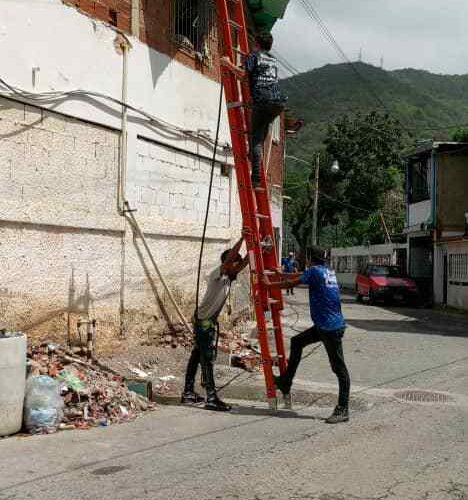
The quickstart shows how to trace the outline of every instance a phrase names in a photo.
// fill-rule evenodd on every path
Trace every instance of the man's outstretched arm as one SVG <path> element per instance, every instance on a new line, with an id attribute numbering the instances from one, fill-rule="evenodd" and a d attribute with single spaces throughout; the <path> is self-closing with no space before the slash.
<path id="1" fill-rule="evenodd" d="M 288 289 L 296 287 L 302 283 L 301 279 L 302 273 L 277 273 L 281 276 L 281 280 L 276 282 L 271 282 L 266 275 L 264 276 L 262 281 L 268 288 L 275 289 Z"/>
<path id="2" fill-rule="evenodd" d="M 223 264 L 222 265 L 222 271 L 224 272 L 226 266 L 231 264 L 236 260 L 243 243 L 244 239 L 244 235 L 243 234 L 236 244 L 232 247 L 227 256 Z"/>

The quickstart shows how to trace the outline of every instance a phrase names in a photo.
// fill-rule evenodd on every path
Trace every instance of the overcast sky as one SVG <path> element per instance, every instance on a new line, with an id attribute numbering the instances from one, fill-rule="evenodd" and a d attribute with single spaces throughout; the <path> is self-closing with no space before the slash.
<path id="1" fill-rule="evenodd" d="M 363 61 L 379 66 L 382 56 L 385 69 L 392 69 L 409 67 L 428 70 L 435 73 L 454 74 L 468 74 L 468 0 L 306 0 L 315 7 L 323 20 L 341 47 L 352 61 L 357 60 L 361 48 Z M 299 0 L 291 0 L 284 19 L 279 21 L 274 30 L 276 51 L 290 62 L 297 70 L 303 71 L 330 63 L 344 62 L 320 33 L 314 21 L 308 17 Z"/>

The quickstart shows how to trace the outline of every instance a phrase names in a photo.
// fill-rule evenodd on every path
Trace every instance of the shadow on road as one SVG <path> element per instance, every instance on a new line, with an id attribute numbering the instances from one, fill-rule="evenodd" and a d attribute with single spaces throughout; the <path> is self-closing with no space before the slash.
<path id="1" fill-rule="evenodd" d="M 394 307 L 381 307 L 379 308 L 404 316 L 393 319 L 356 319 L 348 318 L 347 323 L 352 326 L 369 331 L 384 332 L 393 332 L 413 334 L 433 335 L 468 338 L 468 320 L 464 318 L 451 315 L 438 311 L 423 309 L 412 309 L 404 307 L 400 308 Z M 367 307 L 372 308 L 375 306 L 368 306 Z"/>
<path id="2" fill-rule="evenodd" d="M 244 415 L 255 416 L 267 416 L 279 418 L 290 419 L 315 420 L 324 422 L 325 418 L 309 415 L 303 415 L 291 410 L 282 409 L 276 410 L 272 410 L 268 408 L 261 408 L 253 406 L 234 406 L 231 412 L 232 415 L 239 415 L 246 416 Z"/>

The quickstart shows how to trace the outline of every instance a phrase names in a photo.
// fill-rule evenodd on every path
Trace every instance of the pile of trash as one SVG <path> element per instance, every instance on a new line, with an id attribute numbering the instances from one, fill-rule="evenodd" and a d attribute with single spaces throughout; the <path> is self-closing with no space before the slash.
<path id="1" fill-rule="evenodd" d="M 25 403 L 25 426 L 29 432 L 50 432 L 58 429 L 87 428 L 108 425 L 132 420 L 142 412 L 155 407 L 147 398 L 129 390 L 123 377 L 100 364 L 95 360 L 88 360 L 56 344 L 43 344 L 32 348 L 28 351 L 28 365 L 29 375 Z"/>

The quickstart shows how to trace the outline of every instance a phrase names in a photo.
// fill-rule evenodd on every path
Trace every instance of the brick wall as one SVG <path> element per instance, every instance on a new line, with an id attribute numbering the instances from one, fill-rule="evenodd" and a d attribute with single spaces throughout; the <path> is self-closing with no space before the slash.
<path id="1" fill-rule="evenodd" d="M 173 0 L 139 0 L 139 30 L 138 37 L 144 43 L 158 51 L 169 56 L 217 81 L 220 79 L 219 66 L 219 55 L 216 39 L 211 42 L 212 49 L 210 61 L 202 62 L 193 54 L 186 50 L 180 49 L 174 40 L 172 26 L 173 20 L 171 15 Z M 131 33 L 132 11 L 132 0 L 61 0 L 67 5 L 74 7 L 93 18 L 103 21 L 114 26 L 127 33 Z"/>
<path id="2" fill-rule="evenodd" d="M 131 0 L 62 0 L 66 4 L 75 7 L 92 17 L 113 25 L 130 34 L 131 24 Z"/>

